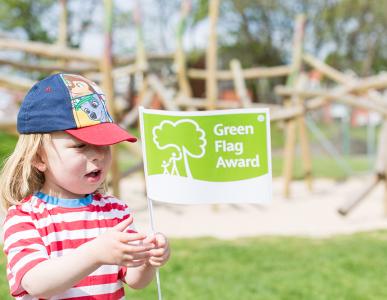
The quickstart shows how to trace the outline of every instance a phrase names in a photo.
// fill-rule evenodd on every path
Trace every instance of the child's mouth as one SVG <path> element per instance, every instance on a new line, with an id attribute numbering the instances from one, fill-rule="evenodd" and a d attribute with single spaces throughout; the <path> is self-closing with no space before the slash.
<path id="1" fill-rule="evenodd" d="M 96 170 L 86 174 L 85 176 L 89 182 L 94 182 L 92 183 L 99 181 L 99 180 L 101 177 L 101 175 L 102 171 L 100 170 Z"/>

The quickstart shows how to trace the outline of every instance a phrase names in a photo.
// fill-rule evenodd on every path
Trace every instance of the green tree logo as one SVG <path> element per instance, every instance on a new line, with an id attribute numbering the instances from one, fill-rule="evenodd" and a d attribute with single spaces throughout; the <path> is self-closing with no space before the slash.
<path id="1" fill-rule="evenodd" d="M 189 165 L 188 157 L 195 158 L 202 158 L 206 153 L 205 148 L 207 144 L 205 131 L 194 121 L 190 119 L 182 119 L 176 122 L 172 122 L 167 120 L 162 121 L 159 125 L 154 127 L 152 131 L 153 141 L 156 146 L 159 150 L 164 150 L 170 148 L 175 148 L 177 152 L 173 152 L 168 160 L 163 160 L 162 165 L 164 175 L 165 174 L 180 176 L 176 163 L 180 160 L 183 159 L 187 177 L 192 178 L 192 176 Z M 185 138 L 190 135 L 189 139 Z"/>

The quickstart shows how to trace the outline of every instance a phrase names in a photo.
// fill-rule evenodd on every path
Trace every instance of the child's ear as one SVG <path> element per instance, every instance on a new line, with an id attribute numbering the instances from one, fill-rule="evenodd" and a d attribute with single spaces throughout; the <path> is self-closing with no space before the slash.
<path id="1" fill-rule="evenodd" d="M 47 166 L 42 157 L 40 153 L 37 153 L 33 162 L 32 163 L 33 166 L 41 172 L 45 172 L 47 168 Z"/>

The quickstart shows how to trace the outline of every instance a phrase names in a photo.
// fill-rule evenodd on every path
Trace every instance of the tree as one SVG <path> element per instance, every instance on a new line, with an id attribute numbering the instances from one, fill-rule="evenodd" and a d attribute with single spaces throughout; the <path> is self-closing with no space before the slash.
<path id="1" fill-rule="evenodd" d="M 294 21 L 296 15 L 302 13 L 306 15 L 308 21 L 305 34 L 305 49 L 322 59 L 326 59 L 328 63 L 339 69 L 351 69 L 361 75 L 365 75 L 387 69 L 387 42 L 384 36 L 387 26 L 387 20 L 385 16 L 387 1 L 349 0 L 296 0 L 290 1 L 270 0 L 221 0 L 219 24 L 220 44 L 219 53 L 224 61 L 223 65 L 228 65 L 229 60 L 236 57 L 240 59 L 245 67 L 255 65 L 277 65 L 290 60 Z M 199 0 L 195 10 L 194 25 L 206 19 L 208 12 L 208 0 Z"/>
<path id="2" fill-rule="evenodd" d="M 42 41 L 47 42 L 52 41 L 52 37 L 49 36 L 47 29 L 43 26 L 42 21 L 46 13 L 51 10 L 53 5 L 57 1 L 51 0 L 25 1 L 20 0 L 2 0 L 2 8 L 0 11 L 0 28 L 9 33 L 23 32 L 29 40 Z"/>
<path id="3" fill-rule="evenodd" d="M 327 62 L 340 69 L 351 69 L 364 76 L 387 69 L 387 42 L 384 37 L 387 26 L 387 20 L 384 15 L 387 9 L 387 1 L 381 1 L 352 0 L 330 1 L 325 0 L 325 9 L 321 10 L 320 17 L 313 20 L 314 24 L 315 34 L 319 39 L 320 45 L 330 45 L 331 49 L 326 51 Z"/>
<path id="4" fill-rule="evenodd" d="M 178 153 L 173 152 L 169 161 L 174 164 L 183 157 L 187 177 L 192 178 L 188 160 L 188 157 L 199 158 L 205 154 L 205 149 L 207 142 L 205 138 L 205 132 L 201 129 L 197 123 L 189 119 L 183 119 L 174 123 L 170 121 L 162 121 L 160 125 L 153 128 L 153 141 L 158 149 L 163 150 L 170 148 L 176 149 Z M 172 171 L 171 175 L 176 175 Z M 190 136 L 189 140 L 185 137 Z M 171 167 L 176 167 L 175 165 Z"/>
<path id="5" fill-rule="evenodd" d="M 2 0 L 0 14 L 0 29 L 7 32 L 10 35 L 21 35 L 28 40 L 46 42 L 50 43 L 55 41 L 57 36 L 59 13 L 59 1 L 51 0 L 36 0 L 32 1 L 20 0 Z M 68 44 L 73 47 L 79 47 L 83 36 L 93 24 L 93 17 L 94 13 L 100 1 L 94 0 L 68 1 Z"/>

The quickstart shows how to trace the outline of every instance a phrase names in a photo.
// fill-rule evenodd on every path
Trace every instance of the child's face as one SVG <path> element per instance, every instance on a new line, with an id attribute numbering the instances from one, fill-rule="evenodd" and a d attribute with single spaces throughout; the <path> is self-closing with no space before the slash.
<path id="1" fill-rule="evenodd" d="M 45 177 L 45 182 L 42 189 L 42 192 L 61 198 L 79 198 L 94 192 L 101 184 L 104 180 L 111 165 L 111 154 L 109 146 L 96 146 L 84 143 L 64 132 L 55 132 L 51 134 L 51 142 L 46 142 L 41 156 L 43 169 Z"/>

